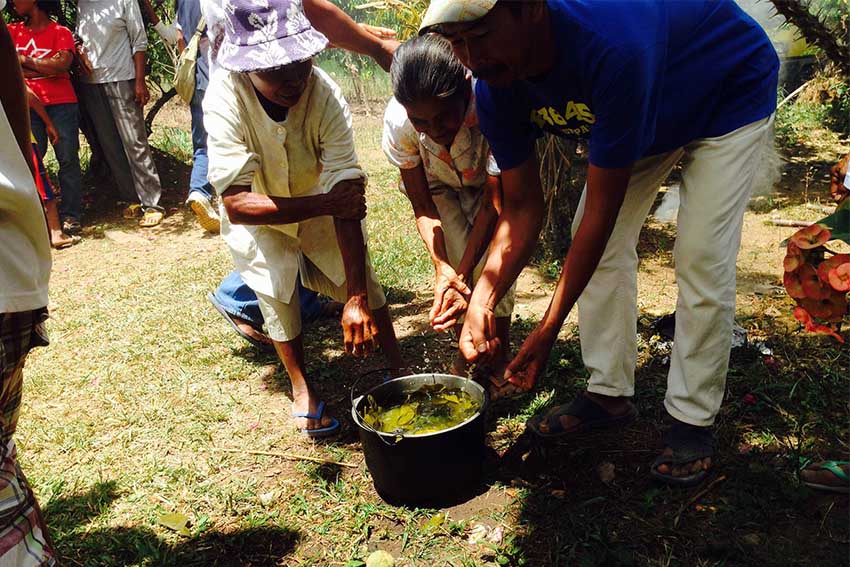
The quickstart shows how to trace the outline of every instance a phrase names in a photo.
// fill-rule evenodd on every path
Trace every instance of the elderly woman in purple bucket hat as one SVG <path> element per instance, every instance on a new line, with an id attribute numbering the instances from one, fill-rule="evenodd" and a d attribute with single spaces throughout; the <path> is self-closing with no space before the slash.
<path id="1" fill-rule="evenodd" d="M 230 248 L 236 267 L 247 284 L 255 291 L 272 340 L 290 378 L 293 392 L 293 416 L 300 431 L 313 438 L 336 434 L 340 422 L 325 414 L 325 406 L 309 385 L 306 374 L 296 282 L 299 274 L 304 286 L 345 303 L 342 324 L 346 351 L 358 357 L 368 355 L 377 341 L 396 374 L 403 365 L 384 294 L 370 263 L 362 221 L 366 214 L 365 193 L 366 176 L 358 162 L 354 146 L 350 112 L 338 86 L 321 69 L 312 66 L 312 58 L 326 47 L 327 39 L 310 25 L 299 0 L 224 0 L 225 34 L 217 56 L 218 70 L 213 73 L 203 105 L 210 160 L 209 180 L 221 198 L 221 233 Z"/>

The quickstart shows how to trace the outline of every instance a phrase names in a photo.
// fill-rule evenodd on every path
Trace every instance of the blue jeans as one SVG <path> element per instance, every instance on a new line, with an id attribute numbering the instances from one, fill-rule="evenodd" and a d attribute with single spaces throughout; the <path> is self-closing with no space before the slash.
<path id="1" fill-rule="evenodd" d="M 202 102 L 205 94 L 205 90 L 196 90 L 190 104 L 192 141 L 193 145 L 193 164 L 190 179 L 190 187 L 189 194 L 197 191 L 208 199 L 213 199 L 213 189 L 207 178 L 208 167 L 207 144 L 207 134 L 204 128 Z"/>
<path id="2" fill-rule="evenodd" d="M 258 329 L 261 329 L 264 323 L 264 319 L 261 313 L 256 295 L 252 289 L 243 281 L 238 271 L 234 270 L 224 278 L 213 295 L 226 311 L 232 315 L 245 320 Z M 300 302 L 302 317 L 303 321 L 310 321 L 320 317 L 322 310 L 322 302 L 317 293 L 304 287 L 299 278 L 297 285 L 297 291 Z"/>
<path id="3" fill-rule="evenodd" d="M 53 123 L 59 135 L 59 141 L 53 146 L 59 166 L 59 184 L 61 191 L 61 199 L 59 207 L 59 214 L 61 218 L 72 218 L 79 221 L 81 217 L 81 172 L 79 156 L 79 116 L 77 103 L 69 103 L 44 106 L 45 110 Z M 40 156 L 43 158 L 47 150 L 48 139 L 45 124 L 37 114 L 30 111 L 31 128 L 36 141 Z"/>

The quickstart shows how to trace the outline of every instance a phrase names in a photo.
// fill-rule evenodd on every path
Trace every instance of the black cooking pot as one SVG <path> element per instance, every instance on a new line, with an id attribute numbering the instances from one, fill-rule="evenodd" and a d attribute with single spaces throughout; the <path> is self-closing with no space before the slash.
<path id="1" fill-rule="evenodd" d="M 356 398 L 352 398 L 352 417 L 358 428 L 366 463 L 376 490 L 383 500 L 393 505 L 440 508 L 462 501 L 481 481 L 485 451 L 485 431 L 484 416 L 489 403 L 486 391 L 474 381 L 460 377 L 444 374 L 418 374 L 388 381 L 369 390 Z M 399 435 L 380 432 L 363 422 L 362 409 L 370 394 L 379 404 L 398 399 L 426 385 L 439 384 L 465 391 L 480 404 L 479 411 L 461 424 L 438 432 L 416 435 Z"/>

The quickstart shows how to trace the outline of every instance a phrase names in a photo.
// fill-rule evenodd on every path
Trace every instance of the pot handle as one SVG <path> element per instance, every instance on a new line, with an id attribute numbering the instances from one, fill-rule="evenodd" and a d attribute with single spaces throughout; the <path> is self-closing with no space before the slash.
<path id="1" fill-rule="evenodd" d="M 358 402 L 363 398 L 362 394 L 355 398 L 355 391 L 359 385 L 363 378 L 380 372 L 389 373 L 390 368 L 380 368 L 360 374 L 353 384 L 350 390 L 350 401 L 355 412 L 357 412 L 356 407 Z M 360 423 L 358 425 L 373 433 L 386 445 L 391 447 L 396 445 L 403 439 L 403 435 L 396 435 L 391 442 L 385 439 L 386 433 L 379 432 L 365 422 L 362 416 L 358 415 Z M 388 374 L 385 377 L 384 382 L 391 380 L 393 378 Z"/>
<path id="2" fill-rule="evenodd" d="M 376 369 L 360 374 L 355 380 L 350 390 L 350 400 L 353 408 L 355 406 L 355 392 L 360 383 L 365 377 L 379 373 L 387 373 L 392 369 L 388 368 L 380 368 Z M 393 378 L 388 374 L 384 377 L 384 382 L 388 381 Z"/>

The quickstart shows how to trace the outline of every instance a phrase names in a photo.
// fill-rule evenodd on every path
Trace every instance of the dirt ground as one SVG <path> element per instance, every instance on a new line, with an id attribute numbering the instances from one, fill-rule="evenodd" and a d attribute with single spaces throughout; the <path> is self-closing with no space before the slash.
<path id="1" fill-rule="evenodd" d="M 204 297 L 232 267 L 224 242 L 201 231 L 183 206 L 189 166 L 157 151 L 168 217 L 160 227 L 145 232 L 122 218 L 107 183 L 87 187 L 88 222 L 84 244 L 56 253 L 50 306 L 52 346 L 31 355 L 19 439 L 22 457 L 68 565 L 357 565 L 374 549 L 387 549 L 403 565 L 835 565 L 847 563 L 848 499 L 814 494 L 796 482 L 794 462 L 797 455 L 847 458 L 848 356 L 825 338 L 803 336 L 790 316 L 791 304 L 781 290 L 782 241 L 794 230 L 770 225 L 770 218 L 818 219 L 827 200 L 825 175 L 832 159 L 850 146 L 834 137 L 824 148 L 798 147 L 787 156 L 779 186 L 755 198 L 746 218 L 738 269 L 737 322 L 747 331 L 750 346 L 733 351 L 727 397 L 716 428 L 720 449 L 712 479 L 700 489 L 677 491 L 652 484 L 648 472 L 664 423 L 661 405 L 667 368 L 663 346 L 647 325 L 653 318 L 673 311 L 677 294 L 671 256 L 676 227 L 649 219 L 640 242 L 640 362 L 636 400 L 642 416 L 626 429 L 560 444 L 536 444 L 524 432 L 524 419 L 551 403 L 571 399 L 585 384 L 574 313 L 569 316 L 539 392 L 520 400 L 495 405 L 488 416 L 488 477 L 478 496 L 443 512 L 399 509 L 383 504 L 374 491 L 347 408 L 354 376 L 381 365 L 380 359 L 361 364 L 342 356 L 338 321 L 319 321 L 304 336 L 311 374 L 345 430 L 332 444 L 312 444 L 299 437 L 289 425 L 288 383 L 277 359 L 250 348 L 229 330 Z M 409 210 L 393 193 L 395 179 L 379 152 L 380 112 L 355 112 L 358 150 L 372 180 L 369 191 L 371 239 L 383 259 L 398 237 L 421 252 Z M 445 369 L 452 355 L 452 339 L 431 331 L 425 316 L 430 300 L 427 260 L 418 259 L 410 275 L 387 287 L 401 349 L 414 367 L 429 371 Z M 546 309 L 554 283 L 532 265 L 519 278 L 514 333 L 519 342 Z M 189 516 L 191 537 L 180 536 L 160 525 L 161 514 L 176 511 Z M 492 546 L 467 542 L 475 523 L 505 534 Z M 259 455 L 248 451 L 288 453 L 335 461 L 326 465 Z M 164 112 L 156 124 L 186 129 L 185 118 L 180 109 Z M 376 267 L 381 278 L 400 278 L 391 260 Z M 756 342 L 772 350 L 766 356 Z"/>

